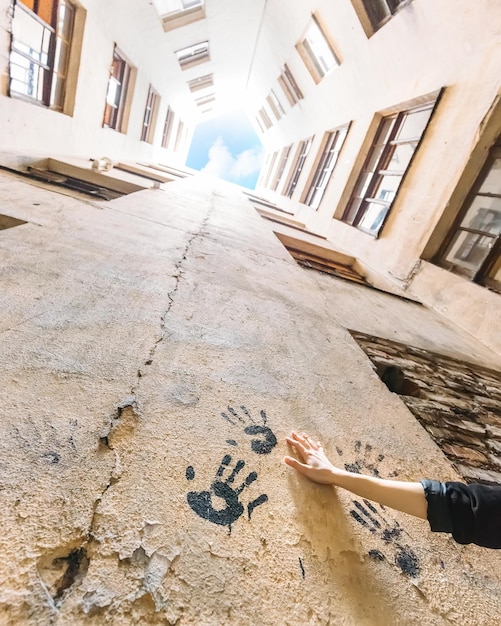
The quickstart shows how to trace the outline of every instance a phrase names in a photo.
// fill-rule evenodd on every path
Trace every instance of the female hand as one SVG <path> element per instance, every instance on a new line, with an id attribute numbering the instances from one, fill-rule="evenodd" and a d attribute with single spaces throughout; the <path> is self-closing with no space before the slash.
<path id="1" fill-rule="evenodd" d="M 304 433 L 300 434 L 292 432 L 291 436 L 286 439 L 298 456 L 300 460 L 288 456 L 283 459 L 285 463 L 313 481 L 322 484 L 335 484 L 335 475 L 340 472 L 329 460 L 326 456 L 320 442 L 316 442 Z"/>

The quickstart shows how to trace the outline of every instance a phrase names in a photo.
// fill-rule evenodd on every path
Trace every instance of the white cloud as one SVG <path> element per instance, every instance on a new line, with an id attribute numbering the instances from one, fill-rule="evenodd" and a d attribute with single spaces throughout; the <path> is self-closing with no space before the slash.
<path id="1" fill-rule="evenodd" d="M 238 183 L 259 171 L 262 163 L 263 152 L 261 148 L 253 148 L 247 149 L 234 156 L 232 154 L 222 138 L 218 137 L 209 149 L 209 158 L 208 162 L 201 171 L 205 173 L 219 177 L 232 182 Z"/>

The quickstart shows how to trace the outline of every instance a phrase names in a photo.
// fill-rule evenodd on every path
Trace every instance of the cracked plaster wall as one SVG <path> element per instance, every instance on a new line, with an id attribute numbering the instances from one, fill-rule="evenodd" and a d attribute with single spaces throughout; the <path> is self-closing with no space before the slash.
<path id="1" fill-rule="evenodd" d="M 383 385 L 345 327 L 383 334 L 461 356 L 461 351 L 495 367 L 489 352 L 417 305 L 298 267 L 236 187 L 220 184 L 214 187 L 199 177 L 103 203 L 78 200 L 2 175 L 0 188 L 11 213 L 28 224 L 0 232 L 2 278 L 0 340 L 4 366 L 0 374 L 2 445 L 0 502 L 4 515 L 0 571 L 0 624 L 30 624 L 434 624 L 496 624 L 501 607 L 499 555 L 473 547 L 459 547 L 445 536 L 430 535 L 424 523 L 302 480 L 283 466 L 284 438 L 291 428 L 305 429 L 322 439 L 335 462 L 386 476 L 456 478 L 451 465 L 398 398 Z"/>

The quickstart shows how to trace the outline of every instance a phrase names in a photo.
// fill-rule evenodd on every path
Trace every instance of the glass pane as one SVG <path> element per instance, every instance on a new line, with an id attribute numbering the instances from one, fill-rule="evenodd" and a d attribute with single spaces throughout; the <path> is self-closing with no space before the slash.
<path id="1" fill-rule="evenodd" d="M 380 22 L 381 22 L 391 14 L 384 0 L 363 0 L 363 3 L 370 21 L 373 27 L 373 28 L 377 28 Z"/>
<path id="2" fill-rule="evenodd" d="M 46 56 L 43 52 L 47 47 L 44 43 L 44 36 L 45 28 L 32 17 L 22 10 L 17 10 L 12 25 L 13 41 L 13 47 L 18 50 L 41 62 L 46 63 Z"/>
<path id="3" fill-rule="evenodd" d="M 120 95 L 120 89 L 121 85 L 117 80 L 112 77 L 110 77 L 106 99 L 107 104 L 113 107 L 118 107 Z"/>
<path id="4" fill-rule="evenodd" d="M 430 107 L 420 111 L 412 112 L 412 111 L 407 114 L 397 134 L 397 138 L 400 140 L 407 139 L 419 138 L 423 132 L 431 115 L 433 105 L 430 105 Z"/>
<path id="5" fill-rule="evenodd" d="M 483 193 L 488 193 L 497 194 L 501 195 L 501 159 L 495 159 L 488 173 L 486 178 L 481 186 L 479 191 Z"/>
<path id="6" fill-rule="evenodd" d="M 388 207 L 377 203 L 367 203 L 364 214 L 358 225 L 358 227 L 372 234 L 377 234 L 388 211 Z"/>
<path id="7" fill-rule="evenodd" d="M 364 170 L 368 172 L 375 172 L 378 168 L 379 161 L 382 153 L 384 149 L 384 145 L 380 145 L 373 148 L 367 163 L 364 167 Z"/>
<path id="8" fill-rule="evenodd" d="M 373 198 L 383 200 L 389 203 L 391 203 L 393 200 L 399 187 L 401 180 L 401 176 L 383 176 L 380 181 L 372 195 Z"/>
<path id="9" fill-rule="evenodd" d="M 338 65 L 337 60 L 331 48 L 322 31 L 316 21 L 313 21 L 307 31 L 305 39 L 303 43 L 311 56 L 313 61 L 317 62 L 321 69 L 321 74 L 324 75 L 333 67 Z"/>
<path id="10" fill-rule="evenodd" d="M 461 269 L 460 273 L 472 278 L 478 270 L 489 253 L 491 248 L 495 241 L 494 237 L 489 237 L 470 233 L 463 231 L 458 231 L 445 258 L 448 261 Z"/>
<path id="11" fill-rule="evenodd" d="M 347 134 L 347 129 L 343 129 L 345 130 L 339 131 L 337 132 L 337 136 L 335 141 L 334 144 L 333 149 L 339 152 L 340 151 Z"/>
<path id="12" fill-rule="evenodd" d="M 395 147 L 390 160 L 387 165 L 385 165 L 384 169 L 389 170 L 393 170 L 401 172 L 405 172 L 414 153 L 415 149 L 415 144 L 402 144 Z"/>
<path id="13" fill-rule="evenodd" d="M 58 17 L 57 31 L 67 42 L 71 38 L 74 20 L 74 10 L 70 4 L 64 0 L 60 0 L 59 12 Z"/>
<path id="14" fill-rule="evenodd" d="M 372 179 L 373 175 L 369 173 L 360 175 L 353 195 L 360 198 L 365 197 L 369 185 Z"/>
<path id="15" fill-rule="evenodd" d="M 477 196 L 473 201 L 462 222 L 461 226 L 496 235 L 501 234 L 501 198 L 492 198 Z"/>
<path id="16" fill-rule="evenodd" d="M 381 123 L 377 133 L 374 145 L 379 145 L 388 143 L 390 133 L 395 123 L 396 119 L 396 115 L 389 117 L 384 119 Z"/>
<path id="17" fill-rule="evenodd" d="M 56 41 L 56 47 L 54 61 L 54 70 L 60 74 L 66 75 L 66 71 L 68 58 L 69 54 L 69 46 L 59 38 Z"/>

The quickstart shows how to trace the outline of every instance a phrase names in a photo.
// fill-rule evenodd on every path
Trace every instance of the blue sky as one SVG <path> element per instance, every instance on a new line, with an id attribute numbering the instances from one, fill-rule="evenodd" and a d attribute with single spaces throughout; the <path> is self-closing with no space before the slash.
<path id="1" fill-rule="evenodd" d="M 211 119 L 197 126 L 195 130 L 186 165 L 193 168 L 254 190 L 262 162 L 263 154 L 262 145 L 251 124 L 243 113 L 236 112 Z"/>

